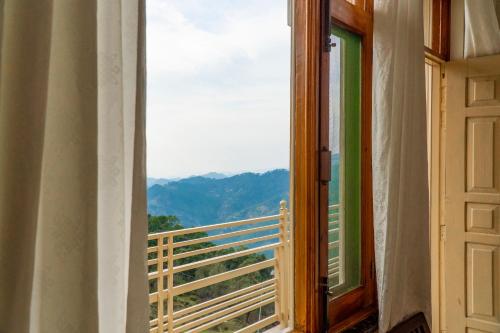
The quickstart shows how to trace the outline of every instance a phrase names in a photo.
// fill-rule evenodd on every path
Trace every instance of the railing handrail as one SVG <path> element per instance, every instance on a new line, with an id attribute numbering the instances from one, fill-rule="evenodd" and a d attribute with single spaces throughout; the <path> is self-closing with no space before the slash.
<path id="1" fill-rule="evenodd" d="M 256 233 L 269 230 L 276 229 L 276 224 L 271 225 L 262 226 L 224 233 L 210 236 L 202 237 L 196 239 L 184 241 L 180 241 L 174 244 L 174 248 L 185 247 L 185 246 L 197 244 L 205 242 L 209 242 L 226 238 L 231 238 L 244 235 Z M 168 234 L 163 237 L 174 237 L 174 235 L 168 235 Z"/>
<path id="2" fill-rule="evenodd" d="M 168 236 L 176 236 L 195 233 L 201 232 L 205 232 L 217 229 L 225 229 L 233 227 L 260 223 L 265 222 L 274 221 L 280 218 L 281 214 L 275 214 L 277 215 L 272 215 L 260 217 L 246 219 L 234 221 L 225 222 L 203 226 L 195 227 L 191 227 L 183 229 L 173 230 L 155 233 L 148 234 L 148 240 L 154 239 L 161 235 Z"/>

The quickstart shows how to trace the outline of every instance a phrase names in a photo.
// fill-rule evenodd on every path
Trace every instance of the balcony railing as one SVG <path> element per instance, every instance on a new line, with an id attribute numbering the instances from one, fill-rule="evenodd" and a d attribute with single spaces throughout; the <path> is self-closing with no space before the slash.
<path id="1" fill-rule="evenodd" d="M 328 267 L 328 275 L 330 288 L 334 288 L 343 284 L 345 279 L 344 274 L 344 239 L 343 241 L 344 232 L 343 218 L 340 217 L 341 212 L 339 204 L 329 205 L 328 217 L 329 241 L 328 248 L 329 246 Z"/>
<path id="2" fill-rule="evenodd" d="M 151 306 L 150 333 L 205 332 L 217 331 L 217 327 L 232 322 L 233 327 L 230 331 L 243 332 L 251 332 L 279 325 L 283 327 L 288 326 L 289 315 L 290 265 L 290 221 L 286 201 L 281 201 L 279 214 L 238 221 L 150 234 L 148 238 L 148 263 L 150 287 L 149 302 Z M 220 264 L 240 260 L 241 265 L 229 270 Z M 229 286 L 227 292 L 220 292 L 221 287 Z"/>

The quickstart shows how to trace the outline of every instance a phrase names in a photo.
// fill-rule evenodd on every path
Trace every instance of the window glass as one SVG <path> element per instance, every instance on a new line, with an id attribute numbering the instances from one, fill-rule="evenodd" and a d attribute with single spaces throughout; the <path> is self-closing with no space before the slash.
<path id="1" fill-rule="evenodd" d="M 329 149 L 332 153 L 331 166 L 331 180 L 329 186 L 329 231 L 328 264 L 329 286 L 335 297 L 339 296 L 359 286 L 361 282 L 361 245 L 360 202 L 361 174 L 361 137 L 360 133 L 361 121 L 360 117 L 361 109 L 360 97 L 361 89 L 361 39 L 357 36 L 334 27 L 332 37 L 333 45 L 330 57 Z"/>

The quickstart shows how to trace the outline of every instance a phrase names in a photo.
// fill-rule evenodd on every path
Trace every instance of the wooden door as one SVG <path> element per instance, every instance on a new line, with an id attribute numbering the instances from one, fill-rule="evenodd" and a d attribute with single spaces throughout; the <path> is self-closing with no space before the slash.
<path id="1" fill-rule="evenodd" d="M 443 83 L 445 91 L 444 107 L 445 113 L 444 131 L 445 139 L 445 176 L 444 219 L 445 225 L 442 230 L 442 237 L 445 243 L 445 291 L 446 331 L 450 333 L 473 333 L 500 332 L 500 55 L 472 59 L 445 64 L 445 78 Z"/>

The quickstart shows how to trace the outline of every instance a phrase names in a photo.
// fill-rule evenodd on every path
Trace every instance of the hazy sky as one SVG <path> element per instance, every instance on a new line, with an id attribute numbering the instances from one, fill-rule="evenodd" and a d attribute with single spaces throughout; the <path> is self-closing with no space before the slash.
<path id="1" fill-rule="evenodd" d="M 262 171 L 277 168 L 288 168 L 289 163 L 290 77 L 290 29 L 287 23 L 286 0 L 147 0 L 147 146 L 148 177 L 181 177 L 215 171 L 219 172 L 234 173 L 245 171 Z"/>

